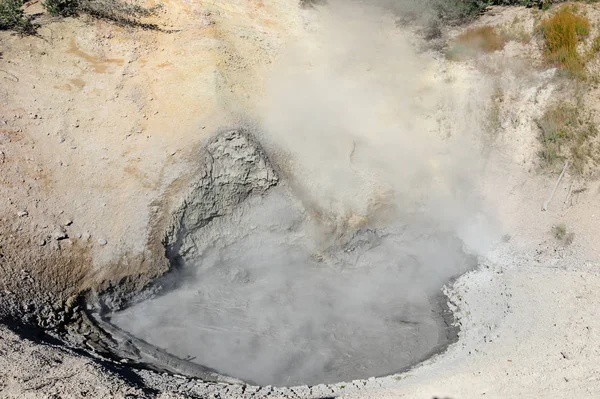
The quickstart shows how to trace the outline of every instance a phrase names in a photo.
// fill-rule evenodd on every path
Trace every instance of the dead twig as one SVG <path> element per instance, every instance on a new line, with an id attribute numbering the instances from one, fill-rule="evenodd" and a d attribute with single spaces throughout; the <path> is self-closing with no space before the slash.
<path id="1" fill-rule="evenodd" d="M 569 201 L 570 201 L 574 185 L 574 181 L 573 180 L 568 191 L 567 195 L 563 204 L 563 209 L 564 209 L 570 206 Z"/>
<path id="2" fill-rule="evenodd" d="M 5 79 L 10 80 L 14 82 L 19 82 L 19 80 L 17 76 L 5 70 L 1 69 L 0 68 L 0 72 L 3 72 L 9 76 L 4 76 Z"/>
<path id="3" fill-rule="evenodd" d="M 566 161 L 562 171 L 556 182 L 552 191 L 549 198 L 547 200 L 543 205 L 542 207 L 542 211 L 547 211 L 549 205 L 552 200 L 557 188 L 561 181 L 567 169 L 569 162 L 570 161 Z"/>

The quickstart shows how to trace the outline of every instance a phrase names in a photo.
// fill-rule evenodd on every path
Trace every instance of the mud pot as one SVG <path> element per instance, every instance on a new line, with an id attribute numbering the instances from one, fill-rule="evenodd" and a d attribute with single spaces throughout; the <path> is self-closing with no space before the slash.
<path id="1" fill-rule="evenodd" d="M 302 202 L 253 137 L 243 130 L 229 130 L 216 135 L 204 148 L 200 157 L 201 169 L 174 213 L 164 241 L 173 270 L 152 284 L 151 288 L 128 299 L 126 306 L 116 305 L 115 294 L 101 296 L 90 315 L 110 338 L 113 354 L 155 369 L 214 381 L 279 386 L 313 385 L 382 376 L 405 370 L 446 347 L 456 336 L 451 313 L 447 310 L 441 288 L 452 276 L 436 280 L 427 275 L 431 262 L 453 263 L 443 269 L 461 273 L 474 266 L 476 260 L 463 252 L 460 240 L 423 223 L 400 223 L 393 218 L 375 225 L 346 226 L 343 230 L 325 225 L 313 211 Z"/>

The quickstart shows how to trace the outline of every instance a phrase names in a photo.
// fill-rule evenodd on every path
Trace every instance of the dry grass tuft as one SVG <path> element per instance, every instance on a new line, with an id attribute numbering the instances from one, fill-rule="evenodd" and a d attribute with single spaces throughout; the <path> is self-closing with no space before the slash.
<path id="1" fill-rule="evenodd" d="M 458 36 L 457 41 L 458 45 L 488 53 L 498 51 L 503 49 L 505 44 L 504 38 L 498 33 L 494 27 L 490 26 L 485 26 L 481 27 L 470 29 Z"/>
<path id="2" fill-rule="evenodd" d="M 582 56 L 578 53 L 577 46 L 580 41 L 589 36 L 590 30 L 590 22 L 587 17 L 576 15 L 574 7 L 564 6 L 555 15 L 541 23 L 540 29 L 545 41 L 546 50 L 545 54 L 548 61 L 560 68 L 573 74 L 580 77 L 584 75 L 585 62 Z"/>

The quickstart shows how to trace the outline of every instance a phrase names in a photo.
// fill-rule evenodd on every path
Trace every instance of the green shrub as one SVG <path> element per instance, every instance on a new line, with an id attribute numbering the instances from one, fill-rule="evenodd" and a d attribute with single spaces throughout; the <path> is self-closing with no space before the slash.
<path id="1" fill-rule="evenodd" d="M 597 157 L 597 152 L 592 139 L 597 136 L 598 132 L 590 116 L 583 113 L 581 104 L 575 105 L 564 102 L 552 107 L 548 108 L 540 119 L 536 121 L 541 132 L 540 139 L 542 146 L 540 153 L 544 166 L 551 166 L 568 158 L 571 162 L 572 171 L 580 174 L 584 173 L 590 161 L 595 161 Z"/>
<path id="2" fill-rule="evenodd" d="M 430 0 L 432 8 L 440 19 L 453 23 L 461 23 L 473 19 L 494 2 L 486 0 Z"/>
<path id="3" fill-rule="evenodd" d="M 35 26 L 32 24 L 30 18 L 26 16 L 22 7 L 23 3 L 22 0 L 0 0 L 0 30 L 14 30 L 23 33 L 31 34 L 35 32 Z"/>
<path id="4" fill-rule="evenodd" d="M 543 4 L 544 7 L 550 6 L 548 0 L 540 4 L 540 0 L 428 0 L 430 6 L 436 13 L 439 18 L 451 23 L 461 23 L 469 21 L 479 15 L 488 7 L 492 5 L 517 6 L 531 6 Z"/>
<path id="5" fill-rule="evenodd" d="M 138 26 L 146 28 L 157 28 L 153 25 L 138 22 L 140 18 L 149 16 L 154 14 L 161 6 L 146 8 L 136 4 L 130 3 L 120 0 L 45 0 L 42 4 L 51 15 L 65 17 L 74 16 L 80 13 L 84 13 L 96 18 L 110 21 L 122 25 Z"/>
<path id="6" fill-rule="evenodd" d="M 99 19 L 108 20 L 123 25 L 139 26 L 145 28 L 156 28 L 156 26 L 139 22 L 139 18 L 151 16 L 156 13 L 161 7 L 160 5 L 155 7 L 149 8 L 143 7 L 137 4 L 127 2 L 120 0 L 79 0 L 80 4 L 79 8 L 81 12 L 85 13 Z"/>
<path id="7" fill-rule="evenodd" d="M 76 15 L 79 7 L 79 0 L 45 0 L 42 4 L 45 9 L 53 16 L 63 16 L 63 17 Z"/>

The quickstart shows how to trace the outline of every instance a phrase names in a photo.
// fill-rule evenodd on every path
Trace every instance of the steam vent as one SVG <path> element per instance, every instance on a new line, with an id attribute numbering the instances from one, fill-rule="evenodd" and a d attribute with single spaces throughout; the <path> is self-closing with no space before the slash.
<path id="1" fill-rule="evenodd" d="M 200 154 L 201 167 L 179 208 L 173 214 L 172 225 L 166 234 L 166 250 L 173 269 L 152 284 L 153 295 L 140 293 L 141 300 L 132 299 L 130 306 L 101 316 L 111 331 L 131 345 L 140 353 L 152 346 L 154 368 L 169 367 L 173 371 L 219 381 L 239 380 L 256 385 L 290 386 L 340 382 L 391 374 L 405 369 L 441 350 L 456 338 L 451 315 L 444 306 L 444 297 L 428 286 L 403 286 L 397 281 L 418 281 L 428 259 L 421 256 L 423 247 L 438 247 L 453 251 L 456 270 L 466 270 L 474 261 L 461 251 L 460 242 L 452 236 L 428 232 L 428 226 L 396 225 L 366 226 L 341 234 L 324 231 L 269 160 L 255 138 L 243 130 L 228 130 L 210 140 Z M 166 352 L 173 363 L 166 363 L 156 354 Z"/>

